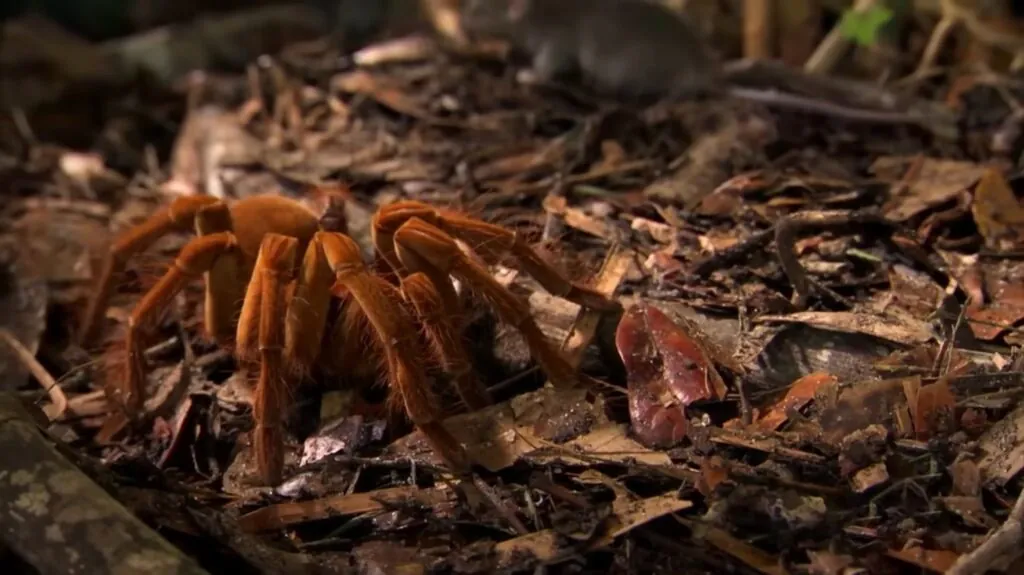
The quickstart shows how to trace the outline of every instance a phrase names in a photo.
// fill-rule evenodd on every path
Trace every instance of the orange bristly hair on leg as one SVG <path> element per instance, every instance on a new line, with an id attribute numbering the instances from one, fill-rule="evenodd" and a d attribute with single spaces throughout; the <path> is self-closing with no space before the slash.
<path id="1" fill-rule="evenodd" d="M 174 262 L 175 256 L 166 254 L 156 254 L 147 252 L 136 256 L 127 264 L 126 269 L 117 272 L 113 277 L 113 282 L 115 287 L 123 286 L 134 272 L 138 288 L 128 293 L 116 288 L 111 294 L 111 300 L 127 295 L 131 298 L 131 302 L 123 307 L 125 320 L 144 294 L 153 288 Z M 112 331 L 118 333 L 118 337 L 112 339 L 112 334 L 100 332 L 91 340 L 80 343 L 85 351 L 104 353 L 109 348 L 113 351 L 123 348 L 123 342 L 118 341 L 123 337 L 122 331 L 123 323 L 119 322 L 118 328 Z M 110 305 L 107 311 L 115 307 Z"/>
<path id="2" fill-rule="evenodd" d="M 493 403 L 487 388 L 477 379 L 473 366 L 465 350 L 460 330 L 461 322 L 452 320 L 453 313 L 445 307 L 443 299 L 433 283 L 426 274 L 418 272 L 410 275 L 402 281 L 401 290 L 413 309 L 422 327 L 421 331 L 424 339 L 433 351 L 433 363 L 446 372 L 459 395 L 468 408 L 472 410 L 482 409 Z"/>
<path id="3" fill-rule="evenodd" d="M 116 331 L 117 336 L 111 339 L 99 356 L 97 368 L 97 381 L 106 391 L 106 397 L 111 398 L 116 397 L 115 392 L 129 376 L 130 363 L 128 359 L 127 332 L 126 326 L 122 325 Z M 123 408 L 114 401 L 110 401 L 111 408 L 119 410 Z"/>
<path id="4" fill-rule="evenodd" d="M 116 276 L 134 254 L 143 252 L 157 240 L 173 231 L 186 231 L 194 225 L 194 217 L 197 212 L 205 207 L 220 203 L 218 199 L 202 196 L 179 198 L 153 214 L 144 221 L 122 232 L 110 246 L 108 252 L 102 255 L 102 261 L 93 292 L 81 318 L 77 338 L 78 342 L 85 342 L 94 338 L 103 318 L 110 295 L 114 290 Z"/>
<path id="5" fill-rule="evenodd" d="M 421 359 L 426 355 L 410 312 L 406 309 L 398 288 L 385 280 L 370 273 L 361 258 L 359 246 L 349 237 L 338 234 L 320 232 L 315 241 L 321 242 L 331 268 L 337 279 L 351 294 L 365 312 L 370 323 L 383 341 L 392 391 L 401 397 L 410 420 L 421 430 L 440 457 L 453 468 L 461 472 L 469 468 L 471 461 L 464 448 L 439 421 L 441 414 L 430 388 Z"/>
<path id="6" fill-rule="evenodd" d="M 321 370 L 332 377 L 338 376 L 348 378 L 358 369 L 358 365 L 364 361 L 368 354 L 367 348 L 370 344 L 370 336 L 372 332 L 365 316 L 347 293 L 334 292 L 336 306 L 332 311 L 327 326 L 318 363 Z"/>
<path id="7" fill-rule="evenodd" d="M 336 350 L 339 358 L 332 363 L 333 370 L 348 383 L 356 379 L 371 378 L 371 386 L 384 388 L 388 391 L 382 414 L 391 422 L 408 420 L 402 396 L 392 383 L 391 365 L 385 344 L 358 302 L 349 295 L 334 327 L 331 342 L 340 342 L 340 347 L 331 349 Z"/>
<path id="8" fill-rule="evenodd" d="M 147 252 L 134 257 L 125 270 L 118 273 L 114 278 L 114 286 L 121 286 L 130 269 L 137 276 L 140 289 L 125 310 L 125 322 L 119 322 L 115 328 L 107 333 L 100 333 L 95 345 L 84 348 L 89 352 L 99 351 L 100 359 L 96 371 L 98 381 L 107 392 L 109 398 L 115 397 L 115 393 L 128 378 L 131 365 L 128 359 L 129 353 L 127 335 L 127 319 L 136 305 L 140 302 L 142 297 L 158 284 L 161 278 L 174 263 L 174 256 L 159 255 Z M 112 402 L 113 409 L 122 409 L 116 402 Z M 112 294 L 112 300 L 120 294 L 116 292 Z"/>
<path id="9" fill-rule="evenodd" d="M 253 411 L 255 422 L 253 433 L 253 446 L 260 475 L 264 482 L 271 485 L 279 483 L 283 472 L 284 458 L 284 433 L 283 428 L 284 412 L 292 405 L 290 383 L 287 379 L 283 360 L 285 311 L 288 304 L 285 300 L 285 289 L 295 265 L 298 242 L 295 238 L 268 233 L 263 240 L 246 296 L 238 328 L 237 347 L 239 359 L 250 362 L 258 359 L 260 372 L 254 399 Z M 257 341 L 252 341 L 251 336 L 257 334 Z"/>
<path id="10" fill-rule="evenodd" d="M 115 329 L 98 337 L 96 345 L 85 348 L 89 352 L 99 351 L 100 361 L 95 371 L 98 381 L 108 392 L 120 386 L 127 379 L 130 366 L 127 355 L 131 352 L 128 348 L 126 323 L 120 323 Z M 150 252 L 139 253 L 126 266 L 137 275 L 139 288 L 125 310 L 127 316 L 138 305 L 144 295 L 156 286 L 167 271 L 174 265 L 175 255 Z M 115 277 L 115 285 L 121 285 L 123 276 L 128 275 L 128 268 Z M 202 288 L 202 281 L 197 281 L 192 285 L 186 286 L 185 290 Z M 197 303 L 202 300 L 190 297 L 190 303 Z M 190 318 L 180 318 L 184 324 L 190 323 Z M 113 293 L 111 299 L 123 294 Z M 171 310 L 165 310 L 164 315 Z"/>
<path id="11" fill-rule="evenodd" d="M 319 243 L 311 240 L 307 246 L 295 281 L 288 289 L 291 293 L 284 320 L 283 360 L 290 377 L 299 380 L 309 375 L 321 356 L 327 330 L 332 297 L 331 288 L 334 278 Z"/>

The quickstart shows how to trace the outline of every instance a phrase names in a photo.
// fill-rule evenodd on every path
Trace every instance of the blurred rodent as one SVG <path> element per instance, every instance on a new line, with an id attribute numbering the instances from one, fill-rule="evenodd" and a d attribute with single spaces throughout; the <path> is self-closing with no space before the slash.
<path id="1" fill-rule="evenodd" d="M 723 83 L 720 60 L 688 20 L 661 4 L 646 0 L 463 0 L 462 26 L 470 36 L 494 37 L 507 41 L 513 48 L 526 54 L 532 61 L 532 69 L 538 80 L 545 81 L 576 74 L 599 90 L 621 96 L 658 96 L 693 97 L 720 92 Z"/>
<path id="2" fill-rule="evenodd" d="M 471 37 L 493 37 L 504 41 L 531 58 L 533 73 L 542 84 L 573 74 L 599 91 L 622 97 L 689 99 L 701 97 L 728 97 L 780 108 L 875 124 L 916 124 L 944 138 L 956 139 L 958 131 L 950 118 L 898 111 L 863 109 L 772 89 L 748 88 L 732 84 L 723 61 L 686 18 L 654 0 L 462 0 L 462 29 Z"/>

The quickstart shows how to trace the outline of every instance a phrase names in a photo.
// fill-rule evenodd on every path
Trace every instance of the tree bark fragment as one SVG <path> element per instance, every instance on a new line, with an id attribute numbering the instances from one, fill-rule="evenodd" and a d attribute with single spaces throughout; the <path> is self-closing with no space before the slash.
<path id="1" fill-rule="evenodd" d="M 0 540 L 43 574 L 100 573 L 121 575 L 156 574 L 206 575 L 206 571 L 133 515 L 106 492 L 60 454 L 38 429 L 35 422 L 18 397 L 12 394 L 0 394 L 0 503 Z"/>

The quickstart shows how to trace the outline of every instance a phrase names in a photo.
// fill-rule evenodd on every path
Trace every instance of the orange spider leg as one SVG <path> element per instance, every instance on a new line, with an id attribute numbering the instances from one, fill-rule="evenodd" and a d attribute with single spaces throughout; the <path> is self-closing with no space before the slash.
<path id="1" fill-rule="evenodd" d="M 459 324 L 446 317 L 446 309 L 435 283 L 426 275 L 417 271 L 403 279 L 401 283 L 401 292 L 410 303 L 424 327 L 435 356 L 440 360 L 441 367 L 452 376 L 452 381 L 464 403 L 470 410 L 477 410 L 494 404 L 487 389 L 475 376 L 473 366 L 461 343 L 461 332 L 458 328 Z"/>
<path id="2" fill-rule="evenodd" d="M 182 250 L 172 266 L 153 287 L 143 297 L 133 311 L 129 319 L 125 340 L 128 368 L 126 376 L 107 383 L 107 393 L 109 397 L 124 407 L 131 418 L 141 409 L 144 399 L 145 371 L 143 335 L 152 329 L 154 322 L 186 284 L 214 268 L 220 260 L 231 261 L 220 256 L 230 253 L 237 245 L 233 234 L 225 231 L 192 239 Z"/>
<path id="3" fill-rule="evenodd" d="M 236 336 L 238 357 L 241 361 L 259 361 L 259 375 L 254 396 L 253 415 L 255 422 L 252 435 L 258 470 L 263 481 L 271 486 L 280 482 L 284 463 L 282 419 L 291 404 L 289 379 L 284 368 L 285 313 L 289 306 L 287 290 L 294 268 L 299 241 L 295 238 L 276 234 L 267 234 L 263 239 L 243 303 Z"/>
<path id="4" fill-rule="evenodd" d="M 394 234 L 385 232 L 374 236 L 376 247 L 385 262 L 394 261 L 396 272 L 400 279 L 403 294 L 412 305 L 423 325 L 435 356 L 443 369 L 451 375 L 452 382 L 469 409 L 480 409 L 493 403 L 487 390 L 477 378 L 471 362 L 465 352 L 461 340 L 465 325 L 464 310 L 448 274 L 417 253 L 396 242 Z"/>
<path id="5" fill-rule="evenodd" d="M 248 268 L 253 262 L 247 262 L 242 252 L 241 239 L 234 235 L 238 248 L 220 256 L 215 263 L 205 274 L 204 328 L 210 338 L 222 345 L 231 346 L 235 335 L 237 315 L 239 311 L 239 303 L 243 301 L 246 292 L 247 282 L 252 270 Z M 232 217 L 227 204 L 217 203 L 204 208 L 195 215 L 195 227 L 197 235 L 201 237 L 222 232 L 236 233 L 233 228 Z"/>
<path id="6" fill-rule="evenodd" d="M 361 367 L 371 371 L 374 362 L 364 362 L 368 354 L 373 353 L 375 334 L 370 328 L 365 314 L 358 304 L 350 298 L 343 288 L 339 290 L 334 290 L 335 278 L 320 244 L 310 240 L 296 283 L 286 318 L 285 341 L 285 360 L 291 374 L 307 375 L 315 363 L 334 374 L 344 370 L 350 375 Z M 339 313 L 333 322 L 329 321 L 330 302 L 333 296 L 343 300 Z M 329 355 L 322 354 L 322 349 L 331 349 L 333 353 Z M 355 337 L 363 333 L 365 338 Z M 328 334 L 325 342 L 324 333 Z"/>
<path id="7" fill-rule="evenodd" d="M 559 386 L 571 386 L 577 382 L 575 370 L 547 339 L 531 316 L 528 306 L 510 291 L 498 283 L 489 272 L 467 256 L 447 233 L 419 218 L 413 218 L 406 221 L 394 234 L 396 250 L 399 260 L 403 262 L 415 259 L 426 262 L 440 274 L 457 277 L 490 302 L 500 319 L 516 328 L 523 336 L 533 355 L 552 381 Z"/>
<path id="8" fill-rule="evenodd" d="M 173 203 L 153 215 L 144 222 L 126 232 L 117 239 L 106 254 L 98 280 L 79 327 L 78 340 L 82 343 L 88 342 L 96 337 L 98 328 L 106 312 L 117 276 L 122 272 L 127 261 L 135 254 L 145 250 L 161 237 L 173 231 L 185 231 L 193 226 L 196 214 L 205 208 L 222 203 L 215 198 L 207 196 L 190 196 L 176 199 Z"/>
<path id="9" fill-rule="evenodd" d="M 359 247 L 351 238 L 340 234 L 319 232 L 312 242 L 321 246 L 338 283 L 351 295 L 379 336 L 387 364 L 391 387 L 391 398 L 401 401 L 412 423 L 421 430 L 437 452 L 453 469 L 461 472 L 469 469 L 470 463 L 466 450 L 447 430 L 438 419 L 439 410 L 436 400 L 431 391 L 421 359 L 425 352 L 420 345 L 419 333 L 398 289 L 386 280 L 372 274 L 362 260 Z"/>
<path id="10" fill-rule="evenodd" d="M 371 238 L 375 249 L 383 261 L 402 279 L 415 271 L 424 273 L 433 283 L 448 313 L 454 318 L 461 316 L 461 304 L 448 276 L 414 252 L 399 254 L 395 238 L 396 231 L 409 219 L 416 217 L 429 221 L 436 218 L 434 208 L 422 203 L 413 201 L 400 201 L 383 208 L 374 215 L 371 226 Z"/>
<path id="11" fill-rule="evenodd" d="M 383 207 L 374 218 L 373 225 L 374 241 L 386 261 L 393 267 L 401 268 L 400 258 L 391 245 L 400 228 L 415 217 L 442 230 L 452 237 L 464 241 L 486 261 L 493 266 L 506 254 L 511 254 L 529 275 L 533 277 L 551 294 L 592 309 L 614 311 L 619 309 L 619 303 L 590 288 L 571 281 L 543 259 L 515 233 L 497 225 L 487 223 L 454 211 L 441 210 L 416 201 L 400 201 Z"/>
<path id="12" fill-rule="evenodd" d="M 385 233 L 374 237 L 378 251 L 387 263 L 389 258 L 397 262 L 397 268 L 403 294 L 412 305 L 423 325 L 434 352 L 444 370 L 452 375 L 452 381 L 463 400 L 470 409 L 480 409 L 493 403 L 487 390 L 476 377 L 472 365 L 461 343 L 464 324 L 461 304 L 447 273 L 417 253 L 396 242 L 394 234 Z"/>
<path id="13" fill-rule="evenodd" d="M 334 281 L 334 276 L 328 264 L 322 248 L 316 241 L 309 241 L 286 315 L 284 352 L 290 373 L 294 374 L 307 375 L 314 364 L 320 357 L 323 344 L 323 338 L 328 322 L 328 312 L 332 296 L 331 287 Z"/>

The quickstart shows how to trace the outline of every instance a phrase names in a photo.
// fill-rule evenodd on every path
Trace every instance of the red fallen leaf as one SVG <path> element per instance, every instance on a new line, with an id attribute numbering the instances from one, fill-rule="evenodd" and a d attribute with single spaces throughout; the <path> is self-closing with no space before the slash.
<path id="1" fill-rule="evenodd" d="M 940 432 L 952 433 L 955 429 L 957 423 L 955 417 L 956 399 L 946 379 L 942 379 L 930 385 L 916 387 L 912 395 L 908 393 L 909 407 L 913 418 L 915 435 L 918 440 L 926 441 Z"/>
<path id="2" fill-rule="evenodd" d="M 670 447 L 680 442 L 687 434 L 688 426 L 684 410 L 680 405 L 670 400 L 667 404 L 662 402 L 643 385 L 634 386 L 629 385 L 629 410 L 633 430 L 639 440 L 648 447 Z"/>
<path id="3" fill-rule="evenodd" d="M 649 447 L 666 447 L 676 444 L 686 435 L 687 425 L 684 407 L 696 401 L 723 398 L 726 392 L 725 384 L 706 351 L 700 344 L 658 309 L 645 303 L 639 303 L 631 308 L 623 315 L 616 333 L 616 346 L 627 372 L 628 391 L 631 423 L 638 438 Z"/>
<path id="4" fill-rule="evenodd" d="M 701 463 L 700 475 L 697 481 L 696 486 L 699 492 L 706 497 L 710 498 L 714 493 L 717 486 L 729 479 L 729 470 L 724 460 L 718 456 L 714 456 L 709 458 L 704 458 Z"/>
<path id="5" fill-rule="evenodd" d="M 775 431 L 789 419 L 790 410 L 799 409 L 811 401 L 822 386 L 833 385 L 837 382 L 837 378 L 831 374 L 819 372 L 806 375 L 794 382 L 785 396 L 769 408 L 765 415 L 756 421 L 757 427 L 766 432 Z"/>

